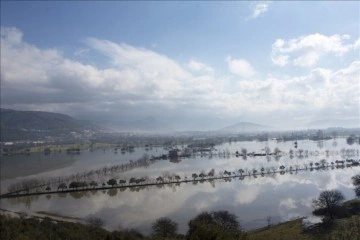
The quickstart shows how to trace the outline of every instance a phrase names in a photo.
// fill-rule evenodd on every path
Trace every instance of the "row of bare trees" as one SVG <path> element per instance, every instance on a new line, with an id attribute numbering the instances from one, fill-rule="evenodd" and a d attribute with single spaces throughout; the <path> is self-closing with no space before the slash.
<path id="1" fill-rule="evenodd" d="M 131 160 L 127 163 L 110 166 L 103 167 L 98 169 L 88 171 L 80 173 L 73 174 L 67 177 L 59 177 L 47 179 L 36 179 L 38 178 L 25 179 L 15 183 L 9 185 L 7 189 L 9 194 L 10 193 L 28 192 L 32 191 L 43 190 L 44 187 L 48 189 L 48 186 L 55 186 L 59 187 L 63 183 L 67 185 L 72 182 L 83 182 L 92 181 L 96 179 L 104 179 L 110 176 L 123 172 L 131 170 L 135 168 L 142 167 L 146 167 L 153 163 L 154 163 L 153 157 L 149 157 L 149 155 L 145 154 L 142 157 L 135 161 Z"/>
<path id="2" fill-rule="evenodd" d="M 48 180 L 28 179 L 12 184 L 8 188 L 8 193 L 26 193 L 40 191 L 49 191 L 53 188 L 59 190 L 63 190 L 67 188 L 77 189 L 80 188 L 94 188 L 101 184 L 102 187 L 109 186 L 130 184 L 143 184 L 156 183 L 188 181 L 187 176 L 181 177 L 181 175 L 165 173 L 155 179 L 151 179 L 147 177 L 137 178 L 132 177 L 128 180 L 124 179 L 116 180 L 114 177 L 115 173 L 135 168 L 141 166 L 147 166 L 153 161 L 146 155 L 145 155 L 136 161 L 131 161 L 126 164 L 111 166 L 89 171 L 82 173 L 78 173 L 65 178 L 53 178 Z M 251 175 L 255 176 L 259 175 L 263 176 L 266 174 L 277 173 L 284 174 L 287 172 L 296 172 L 302 170 L 316 170 L 332 168 L 339 168 L 359 166 L 360 160 L 346 159 L 348 160 L 338 160 L 328 163 L 324 158 L 321 161 L 307 164 L 290 166 L 286 167 L 282 165 L 279 167 L 262 167 L 259 169 L 241 169 L 234 171 L 223 170 L 219 171 L 218 175 L 215 175 L 215 169 L 212 169 L 208 172 L 202 171 L 199 173 L 192 173 L 191 177 L 193 180 L 229 177 L 234 177 L 247 175 Z M 109 177 L 113 177 L 107 181 L 105 179 Z"/>
<path id="3" fill-rule="evenodd" d="M 145 185 L 150 183 L 155 184 L 171 183 L 202 180 L 211 180 L 216 178 L 233 177 L 237 177 L 252 176 L 256 177 L 258 175 L 264 176 L 267 174 L 273 174 L 277 173 L 284 174 L 287 172 L 296 172 L 302 170 L 307 170 L 307 168 L 302 168 L 298 165 L 294 167 L 293 166 L 287 167 L 282 165 L 278 168 L 274 167 L 268 168 L 261 167 L 259 170 L 255 169 L 240 169 L 236 171 L 220 171 L 218 175 L 215 175 L 215 169 L 211 169 L 207 174 L 204 170 L 199 173 L 200 174 L 194 173 L 191 174 L 191 180 L 186 176 L 182 178 L 180 175 L 165 173 L 155 179 L 151 179 L 147 177 L 139 178 L 130 177 L 129 181 L 123 179 L 117 180 L 113 178 L 107 181 L 107 185 L 102 182 L 102 186 L 114 186 L 118 185 L 123 186 L 139 185 L 143 184 Z M 85 183 L 79 182 L 72 182 L 69 186 L 69 188 L 85 188 L 89 186 Z M 323 161 L 321 166 L 319 163 L 315 169 L 326 169 L 330 166 L 324 164 Z M 93 188 L 99 185 L 93 180 L 89 185 Z M 358 166 L 360 162 L 354 161 L 352 166 Z M 345 167 L 345 164 L 337 167 Z M 60 190 L 65 188 L 59 186 Z M 312 170 L 313 169 L 310 165 L 309 169 Z M 64 186 L 64 183 L 61 184 Z"/>

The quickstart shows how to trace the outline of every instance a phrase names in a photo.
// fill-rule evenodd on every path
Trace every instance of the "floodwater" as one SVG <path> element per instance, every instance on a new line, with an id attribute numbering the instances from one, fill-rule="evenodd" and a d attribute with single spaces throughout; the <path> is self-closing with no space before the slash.
<path id="1" fill-rule="evenodd" d="M 105 222 L 105 227 L 112 230 L 120 228 L 135 228 L 144 233 L 150 233 L 151 223 L 158 218 L 166 216 L 179 223 L 180 232 L 186 232 L 188 221 L 203 211 L 227 210 L 237 215 L 242 226 L 247 230 L 267 225 L 267 217 L 272 224 L 298 217 L 307 216 L 309 221 L 319 220 L 311 216 L 313 199 L 323 190 L 338 189 L 349 199 L 355 197 L 350 177 L 360 173 L 360 167 L 349 168 L 292 172 L 288 172 L 284 175 L 276 174 L 261 176 L 248 176 L 243 179 L 233 178 L 227 180 L 203 181 L 166 185 L 120 189 L 116 189 L 34 196 L 0 200 L 1 208 L 18 212 L 23 211 L 33 215 L 40 211 L 76 218 L 101 217 Z M 344 138 L 334 140 L 320 141 L 299 141 L 296 149 L 293 142 L 278 142 L 274 141 L 258 142 L 254 141 L 225 143 L 216 146 L 212 155 L 197 155 L 190 158 L 182 158 L 177 161 L 157 160 L 143 166 L 139 166 L 103 177 L 102 182 L 113 177 L 120 179 L 128 179 L 132 177 L 143 177 L 156 178 L 157 176 L 177 174 L 183 178 L 190 177 L 192 173 L 208 172 L 213 168 L 216 174 L 226 171 L 236 171 L 241 168 L 246 172 L 263 167 L 268 169 L 273 167 L 277 169 L 282 165 L 288 167 L 301 167 L 324 160 L 328 163 L 343 159 L 359 159 L 360 144 L 347 145 Z M 157 156 L 168 152 L 159 146 L 147 151 L 143 148 L 137 148 L 131 153 L 115 153 L 114 149 L 85 151 L 78 155 L 68 155 L 64 153 L 55 153 L 50 155 L 36 154 L 29 156 L 21 156 L 1 157 L 1 185 L 4 190 L 10 183 L 29 178 L 45 179 L 49 177 L 61 177 L 109 166 L 123 164 L 136 160 L 145 154 Z M 243 158 L 235 156 L 235 152 L 245 148 L 250 152 L 264 152 L 267 146 L 272 151 L 276 147 L 282 151 L 282 156 L 277 158 L 264 156 Z M 295 152 L 293 156 L 288 153 L 291 149 Z"/>

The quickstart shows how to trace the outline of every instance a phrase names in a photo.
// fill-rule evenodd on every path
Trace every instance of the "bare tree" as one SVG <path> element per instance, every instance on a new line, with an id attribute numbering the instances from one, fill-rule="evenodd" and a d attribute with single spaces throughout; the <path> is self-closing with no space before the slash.
<path id="1" fill-rule="evenodd" d="M 353 145 L 355 141 L 355 136 L 354 135 L 350 135 L 346 140 L 348 145 Z"/>
<path id="2" fill-rule="evenodd" d="M 221 226 L 228 231 L 233 233 L 238 234 L 240 233 L 240 224 L 238 223 L 236 215 L 233 214 L 228 212 L 229 211 L 217 211 L 212 213 L 214 219 L 216 223 L 217 223 Z"/>
<path id="3" fill-rule="evenodd" d="M 91 181 L 89 184 L 90 186 L 94 188 L 95 187 L 99 184 L 98 183 L 94 181 Z"/>
<path id="4" fill-rule="evenodd" d="M 115 179 L 111 179 L 106 183 L 109 185 L 113 186 L 117 184 L 117 181 Z"/>
<path id="5" fill-rule="evenodd" d="M 360 197 L 360 174 L 356 175 L 352 177 L 353 184 L 355 187 L 355 189 L 354 190 L 357 197 Z"/>
<path id="6" fill-rule="evenodd" d="M 188 222 L 189 228 L 186 239 L 192 240 L 205 239 L 240 239 L 241 232 L 241 228 L 239 224 L 235 215 L 230 213 L 226 211 L 211 212 L 213 213 L 205 212 L 201 213 L 197 216 Z"/>
<path id="7" fill-rule="evenodd" d="M 66 183 L 62 183 L 58 186 L 58 190 L 61 189 L 59 190 L 63 190 L 67 188 L 67 187 Z"/>
<path id="8" fill-rule="evenodd" d="M 270 227 L 271 221 L 271 216 L 269 216 L 265 219 L 267 220 L 268 228 Z"/>
<path id="9" fill-rule="evenodd" d="M 277 146 L 274 150 L 274 154 L 277 155 L 280 153 L 281 153 L 281 151 Z"/>
<path id="10" fill-rule="evenodd" d="M 213 177 L 215 175 L 215 171 L 213 167 L 208 174 L 208 176 Z"/>
<path id="11" fill-rule="evenodd" d="M 328 190 L 320 193 L 319 197 L 317 199 L 313 200 L 313 205 L 315 209 L 313 212 L 316 215 L 329 215 L 330 219 L 333 219 L 336 209 L 339 208 L 344 199 L 343 195 L 340 191 L 336 190 Z"/>
<path id="12" fill-rule="evenodd" d="M 241 154 L 244 156 L 248 155 L 247 154 L 247 149 L 243 148 L 241 150 Z"/>
<path id="13" fill-rule="evenodd" d="M 165 217 L 164 217 L 156 220 L 154 224 L 152 225 L 153 235 L 164 239 L 174 237 L 177 235 L 178 224 L 170 219 Z"/>

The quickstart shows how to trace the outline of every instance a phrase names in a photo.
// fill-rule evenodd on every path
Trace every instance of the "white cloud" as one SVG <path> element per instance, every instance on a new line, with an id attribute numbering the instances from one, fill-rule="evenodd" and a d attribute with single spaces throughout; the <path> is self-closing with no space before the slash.
<path id="1" fill-rule="evenodd" d="M 344 43 L 350 39 L 350 36 L 345 34 L 341 35 L 336 34 L 334 35 L 328 36 L 317 33 L 314 34 L 303 36 L 286 41 L 283 39 L 278 39 L 273 43 L 272 47 L 272 51 L 271 58 L 274 64 L 281 66 L 285 66 L 290 62 L 296 66 L 307 67 L 316 65 L 321 58 L 327 54 L 331 54 L 335 56 L 341 56 L 353 49 L 359 48 L 359 40 L 358 40 L 352 44 Z"/>
<path id="2" fill-rule="evenodd" d="M 51 68 L 52 65 L 57 64 L 62 60 L 61 53 L 53 49 L 41 50 L 33 46 L 22 41 L 22 33 L 15 28 L 1 28 L 1 61 L 2 69 L 1 73 L 3 82 L 11 82 L 14 84 L 18 84 L 31 85 L 37 83 L 46 84 L 48 81 L 47 69 Z"/>
<path id="3" fill-rule="evenodd" d="M 250 16 L 246 19 L 253 19 L 257 18 L 263 14 L 268 11 L 269 6 L 270 2 L 261 2 L 257 3 L 258 4 L 252 6 L 251 8 L 252 12 L 251 16 Z"/>
<path id="4" fill-rule="evenodd" d="M 259 195 L 261 191 L 259 190 L 261 190 L 259 186 L 249 186 L 251 187 L 246 187 L 246 188 L 242 190 L 237 192 L 235 196 L 235 203 L 239 205 L 245 204 L 249 204 L 255 201 Z"/>
<path id="5" fill-rule="evenodd" d="M 1 27 L 1 36 L 2 40 L 7 41 L 5 42 L 11 43 L 15 45 L 21 44 L 22 42 L 22 35 L 23 35 L 21 31 L 18 31 L 18 29 L 13 27 L 11 28 L 7 28 Z"/>
<path id="6" fill-rule="evenodd" d="M 261 79 L 255 79 L 256 72 L 249 62 L 244 59 L 226 58 L 230 73 L 240 77 L 242 81 L 237 81 L 229 74 L 214 76 L 214 69 L 201 62 L 192 60 L 184 67 L 175 60 L 151 50 L 94 38 L 88 40 L 88 49 L 87 60 L 94 52 L 103 56 L 109 60 L 103 63 L 103 68 L 83 63 L 66 57 L 56 49 L 43 49 L 25 42 L 20 31 L 14 28 L 1 28 L 1 100 L 2 107 L 36 110 L 50 110 L 73 114 L 85 113 L 100 116 L 106 114 L 107 118 L 154 116 L 167 117 L 184 125 L 183 118 L 193 120 L 195 116 L 199 116 L 199 126 L 204 124 L 204 120 L 216 115 L 222 118 L 244 116 L 257 117 L 278 116 L 281 122 L 282 116 L 303 116 L 306 111 L 313 115 L 336 114 L 343 117 L 358 117 L 359 113 L 358 102 L 360 91 L 357 87 L 360 71 L 360 61 L 355 61 L 340 69 L 314 68 L 301 76 L 271 76 Z M 280 39 L 274 43 L 273 49 L 278 49 L 277 56 L 283 55 L 287 57 L 282 63 L 292 62 L 299 57 L 292 54 L 310 44 L 300 43 L 304 41 L 285 41 Z M 338 54 L 344 54 L 350 46 L 344 45 L 336 45 L 338 50 L 331 50 Z M 355 48 L 356 43 L 350 47 Z"/>
<path id="7" fill-rule="evenodd" d="M 201 62 L 193 60 L 190 60 L 189 64 L 188 62 L 188 67 L 192 70 L 197 72 L 212 73 L 214 72 L 214 69 Z"/>
<path id="8" fill-rule="evenodd" d="M 230 56 L 229 55 L 226 59 L 226 60 L 228 64 L 228 68 L 230 72 L 240 77 L 246 78 L 250 78 L 254 76 L 256 73 L 256 72 L 253 68 L 249 62 L 244 59 L 235 59 Z"/>
<path id="9" fill-rule="evenodd" d="M 275 55 L 277 56 L 273 56 L 271 57 L 272 61 L 275 65 L 284 66 L 288 64 L 289 60 L 289 56 L 285 55 Z"/>
<path id="10" fill-rule="evenodd" d="M 360 47 L 360 38 L 353 44 L 353 48 L 356 49 Z"/>
<path id="11" fill-rule="evenodd" d="M 279 207 L 283 207 L 287 209 L 288 210 L 294 209 L 297 208 L 295 200 L 291 198 L 286 198 L 288 199 L 285 199 L 281 201 L 280 202 Z"/>
<path id="12" fill-rule="evenodd" d="M 222 88 L 223 81 L 216 81 L 212 75 L 207 75 L 213 70 L 204 64 L 190 60 L 191 66 L 205 72 L 200 76 L 194 76 L 175 61 L 166 56 L 147 49 L 139 48 L 122 43 L 118 44 L 109 41 L 92 38 L 87 41 L 89 48 L 108 58 L 110 67 L 100 68 L 94 65 L 89 65 L 64 57 L 57 49 L 42 49 L 22 41 L 22 34 L 19 30 L 14 28 L 9 29 L 5 28 L 1 31 L 2 49 L 1 53 L 2 67 L 1 75 L 2 83 L 2 104 L 9 106 L 24 106 L 31 109 L 35 104 L 37 109 L 55 109 L 60 110 L 58 106 L 63 106 L 63 110 L 76 107 L 79 111 L 87 108 L 96 109 L 100 111 L 110 108 L 109 111 L 116 112 L 118 107 L 126 105 L 130 109 L 126 114 L 135 115 L 139 113 L 149 111 L 145 114 L 157 114 L 156 111 L 163 113 L 164 108 L 177 108 L 182 106 L 186 109 L 192 106 L 191 110 L 200 109 L 212 109 L 217 101 L 212 102 L 208 100 L 215 96 Z M 131 114 L 130 108 L 134 109 L 135 113 Z M 85 102 L 89 103 L 85 106 L 81 106 Z M 148 105 L 146 111 L 142 108 Z"/>
<path id="13" fill-rule="evenodd" d="M 79 48 L 81 49 L 77 49 L 74 53 L 74 56 L 80 57 L 85 55 L 89 53 L 90 49 L 86 48 Z"/>

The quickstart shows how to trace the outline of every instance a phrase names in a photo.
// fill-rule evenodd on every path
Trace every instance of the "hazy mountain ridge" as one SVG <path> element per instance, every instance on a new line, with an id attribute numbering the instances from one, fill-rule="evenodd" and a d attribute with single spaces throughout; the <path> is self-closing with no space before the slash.
<path id="1" fill-rule="evenodd" d="M 61 137 L 62 139 L 90 137 L 95 133 L 103 132 L 130 132 L 144 134 L 154 133 L 159 134 L 195 134 L 199 131 L 203 134 L 253 133 L 258 133 L 272 131 L 276 131 L 275 127 L 260 124 L 252 122 L 241 122 L 221 128 L 217 130 L 194 130 L 180 130 L 177 126 L 173 125 L 171 121 L 161 120 L 150 116 L 146 118 L 135 119 L 113 118 L 106 121 L 100 121 L 93 125 L 92 120 L 88 121 L 79 120 L 65 114 L 49 112 L 35 111 L 21 111 L 1 108 L 1 126 L 0 131 L 1 137 L 1 141 L 43 140 L 49 137 Z M 359 128 L 360 122 L 358 123 L 357 119 L 348 119 L 346 120 L 333 119 L 319 120 L 311 122 L 301 129 L 318 129 L 341 128 Z M 217 122 L 218 126 L 221 123 Z"/>
<path id="2" fill-rule="evenodd" d="M 240 122 L 223 128 L 218 131 L 222 131 L 225 132 L 230 131 L 241 132 L 260 131 L 264 131 L 272 129 L 272 127 L 255 123 L 249 122 Z"/>
<path id="3" fill-rule="evenodd" d="M 1 124 L 1 141 L 8 141 L 43 138 L 48 135 L 63 136 L 73 131 L 76 132 L 82 132 L 86 130 L 95 131 L 100 131 L 99 127 L 87 121 L 83 121 L 75 119 L 68 115 L 57 113 L 37 111 L 21 111 L 1 108 L 0 122 Z"/>
<path id="4" fill-rule="evenodd" d="M 319 119 L 321 120 L 316 120 L 308 123 L 306 126 L 312 128 L 324 128 L 322 129 L 329 128 L 336 128 L 340 127 L 347 128 L 359 128 L 360 126 L 360 119 Z"/>

